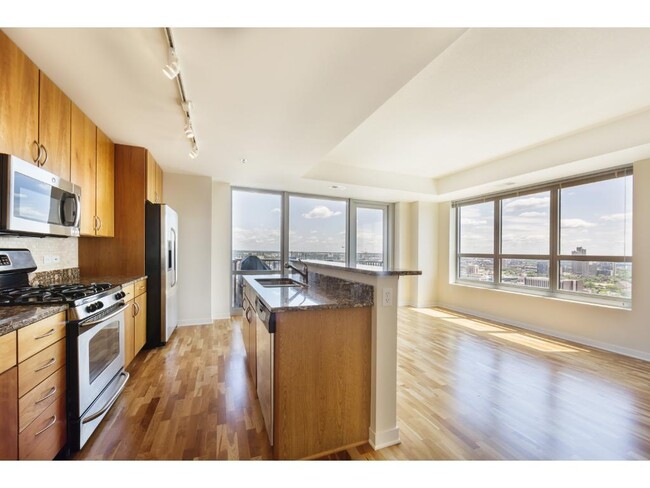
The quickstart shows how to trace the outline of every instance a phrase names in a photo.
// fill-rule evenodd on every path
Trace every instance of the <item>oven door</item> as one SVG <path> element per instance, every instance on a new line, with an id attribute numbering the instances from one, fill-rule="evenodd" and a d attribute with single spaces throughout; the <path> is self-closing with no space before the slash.
<path id="1" fill-rule="evenodd" d="M 7 190 L 5 194 L 3 225 L 5 231 L 20 233 L 68 236 L 79 236 L 79 228 L 81 213 L 81 188 L 35 165 L 8 155 L 5 166 Z"/>
<path id="2" fill-rule="evenodd" d="M 78 353 L 79 412 L 82 417 L 90 406 L 123 368 L 124 364 L 125 338 L 125 327 L 124 310 L 129 306 L 121 303 L 113 310 L 107 309 L 100 318 L 93 318 L 79 323 L 79 334 L 77 343 Z"/>

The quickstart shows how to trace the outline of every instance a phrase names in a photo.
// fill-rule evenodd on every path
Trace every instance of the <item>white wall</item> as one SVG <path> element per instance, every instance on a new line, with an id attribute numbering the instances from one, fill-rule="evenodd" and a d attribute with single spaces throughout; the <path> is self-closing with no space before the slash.
<path id="1" fill-rule="evenodd" d="M 450 243 L 454 241 L 450 231 L 450 203 L 439 204 L 437 298 L 439 305 L 539 331 L 559 337 L 644 359 L 650 360 L 650 263 L 650 254 L 644 251 L 650 248 L 650 159 L 634 163 L 633 240 L 633 305 L 631 310 L 585 304 L 570 301 L 460 285 L 450 283 L 450 257 L 454 250 Z"/>
<path id="2" fill-rule="evenodd" d="M 210 177 L 177 174 L 165 172 L 163 182 L 164 201 L 178 213 L 179 224 L 178 249 L 179 325 L 187 325 L 208 324 L 212 322 L 212 256 L 211 252 L 212 236 L 212 181 Z"/>
<path id="3" fill-rule="evenodd" d="M 213 182 L 212 187 L 212 292 L 212 320 L 230 318 L 230 277 L 231 255 L 231 189 L 228 183 Z"/>
<path id="4" fill-rule="evenodd" d="M 414 203 L 400 202 L 395 205 L 395 219 L 394 232 L 395 252 L 394 261 L 396 267 L 404 269 L 415 269 L 415 257 L 411 247 L 415 248 L 415 239 L 412 238 L 415 231 L 412 224 L 411 209 Z M 407 306 L 414 305 L 416 301 L 412 300 L 413 289 L 417 284 L 417 278 L 413 276 L 404 276 L 400 278 L 398 293 L 398 306 Z"/>
<path id="5" fill-rule="evenodd" d="M 78 238 L 72 237 L 64 238 L 46 237 L 40 238 L 34 237 L 0 236 L 0 249 L 7 249 L 26 248 L 30 250 L 37 266 L 36 272 L 48 271 L 72 268 L 78 268 Z M 45 256 L 55 256 L 59 258 L 59 262 L 48 264 L 43 263 Z"/>

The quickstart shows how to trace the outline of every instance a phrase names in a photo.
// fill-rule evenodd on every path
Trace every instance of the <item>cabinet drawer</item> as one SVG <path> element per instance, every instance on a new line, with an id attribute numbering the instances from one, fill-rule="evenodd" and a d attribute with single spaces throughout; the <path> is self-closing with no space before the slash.
<path id="1" fill-rule="evenodd" d="M 48 377 L 22 397 L 19 401 L 19 431 L 21 432 L 49 406 L 65 393 L 66 385 L 66 367 L 60 367 L 56 372 Z"/>
<path id="2" fill-rule="evenodd" d="M 13 331 L 0 337 L 0 374 L 12 367 L 16 365 L 16 359 L 17 355 L 16 350 L 16 332 Z"/>
<path id="3" fill-rule="evenodd" d="M 122 291 L 125 293 L 125 297 L 123 299 L 125 303 L 131 300 L 135 297 L 134 292 L 134 284 L 132 283 L 130 284 L 122 287 Z"/>
<path id="4" fill-rule="evenodd" d="M 52 460 L 63 447 L 67 441 L 66 428 L 66 409 L 65 394 L 57 399 L 38 416 L 24 431 L 19 434 L 19 460 Z"/>
<path id="5" fill-rule="evenodd" d="M 65 312 L 61 312 L 52 316 L 18 330 L 18 362 L 21 362 L 37 353 L 47 347 L 65 337 L 66 333 L 66 317 Z"/>
<path id="6" fill-rule="evenodd" d="M 66 363 L 66 340 L 62 339 L 18 365 L 19 383 L 19 399 Z"/>
<path id="7" fill-rule="evenodd" d="M 145 279 L 138 281 L 134 284 L 134 293 L 136 297 L 140 295 L 145 292 L 146 292 L 147 286 L 147 281 L 148 280 Z"/>

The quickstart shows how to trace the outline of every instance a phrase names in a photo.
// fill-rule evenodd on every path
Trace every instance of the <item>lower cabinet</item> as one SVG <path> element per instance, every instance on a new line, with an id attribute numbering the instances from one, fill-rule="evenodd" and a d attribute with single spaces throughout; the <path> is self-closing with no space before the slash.
<path id="1" fill-rule="evenodd" d="M 128 307 L 125 311 L 125 368 L 129 366 L 135 356 L 135 312 L 134 299 L 127 302 Z"/>
<path id="2" fill-rule="evenodd" d="M 147 308 L 147 294 L 143 293 L 142 295 L 138 296 L 134 299 L 135 314 L 134 337 L 134 349 L 136 354 L 142 349 L 146 342 Z"/>
<path id="3" fill-rule="evenodd" d="M 17 367 L 14 366 L 0 375 L 0 460 L 14 460 L 18 459 L 18 432 L 17 385 Z"/>
<path id="4" fill-rule="evenodd" d="M 146 291 L 146 280 L 142 280 L 122 288 L 126 294 L 127 305 L 129 305 L 125 312 L 125 368 L 129 366 L 133 359 L 143 347 L 146 342 L 146 316 L 147 301 Z"/>

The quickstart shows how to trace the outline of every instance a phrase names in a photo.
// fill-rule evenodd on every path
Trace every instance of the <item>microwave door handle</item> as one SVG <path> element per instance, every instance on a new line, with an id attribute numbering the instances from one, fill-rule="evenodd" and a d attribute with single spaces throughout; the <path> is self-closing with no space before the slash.
<path id="1" fill-rule="evenodd" d="M 81 216 L 81 201 L 80 196 L 75 193 L 73 193 L 74 199 L 75 199 L 76 213 L 76 217 L 73 226 L 76 228 L 78 228 L 80 224 Z"/>

